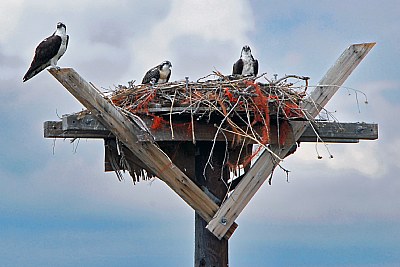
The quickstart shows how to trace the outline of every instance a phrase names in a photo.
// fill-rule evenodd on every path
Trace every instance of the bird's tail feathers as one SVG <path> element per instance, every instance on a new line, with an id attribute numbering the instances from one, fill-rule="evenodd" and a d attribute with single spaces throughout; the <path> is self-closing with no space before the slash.
<path id="1" fill-rule="evenodd" d="M 34 68 L 30 67 L 26 73 L 23 78 L 23 82 L 26 82 L 27 81 L 42 71 L 47 67 L 49 66 L 43 65 L 41 66 L 40 66 L 36 68 Z"/>

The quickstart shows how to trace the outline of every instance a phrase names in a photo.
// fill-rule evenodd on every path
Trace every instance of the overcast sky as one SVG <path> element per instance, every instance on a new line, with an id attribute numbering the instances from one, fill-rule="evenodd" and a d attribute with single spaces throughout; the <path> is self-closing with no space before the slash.
<path id="1" fill-rule="evenodd" d="M 271 75 L 297 74 L 311 77 L 311 84 L 316 84 L 345 48 L 354 43 L 373 42 L 377 44 L 344 85 L 365 92 L 369 103 L 357 102 L 355 92 L 342 87 L 327 106 L 341 122 L 374 122 L 379 124 L 379 140 L 363 141 L 358 144 L 333 144 L 328 147 L 334 158 L 330 159 L 325 147 L 319 144 L 318 151 L 324 158 L 318 161 L 315 144 L 302 144 L 298 151 L 284 161 L 283 166 L 291 171 L 288 183 L 284 172 L 276 171 L 271 186 L 264 184 L 237 220 L 239 227 L 230 240 L 230 266 L 400 266 L 400 144 L 398 115 L 400 111 L 399 69 L 400 53 L 399 1 L 282 1 L 240 0 L 209 1 L 159 0 L 137 1 L 44 1 L 2 0 L 0 12 L 0 121 L 1 125 L 0 158 L 0 266 L 192 266 L 194 246 L 193 212 L 163 181 L 141 182 L 134 186 L 126 174 L 124 182 L 119 182 L 114 174 L 103 172 L 103 144 L 101 140 L 81 140 L 72 144 L 67 140 L 43 139 L 43 121 L 57 120 L 60 115 L 81 111 L 82 107 L 46 70 L 24 84 L 22 78 L 29 66 L 35 48 L 40 41 L 52 34 L 58 21 L 65 22 L 70 39 L 68 50 L 59 62 L 60 67 L 72 67 L 100 88 L 112 88 L 117 84 L 126 84 L 131 80 L 141 80 L 147 70 L 165 60 L 170 60 L 173 65 L 171 80 L 179 80 L 187 76 L 194 80 L 216 70 L 229 74 L 243 44 L 249 44 L 260 63 L 260 71 Z"/>

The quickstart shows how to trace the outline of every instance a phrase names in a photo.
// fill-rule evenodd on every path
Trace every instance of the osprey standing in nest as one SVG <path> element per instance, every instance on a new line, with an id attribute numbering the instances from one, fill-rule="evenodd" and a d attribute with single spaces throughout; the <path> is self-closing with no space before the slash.
<path id="1" fill-rule="evenodd" d="M 246 45 L 242 48 L 240 59 L 233 65 L 233 70 L 232 74 L 235 75 L 244 75 L 257 76 L 258 72 L 258 60 L 254 59 L 253 55 L 252 57 L 250 46 Z"/>
<path id="2" fill-rule="evenodd" d="M 168 82 L 171 75 L 171 71 L 172 65 L 170 61 L 164 61 L 162 63 L 146 72 L 146 73 L 142 81 L 142 84 L 147 84 L 151 82 L 152 81 L 154 81 L 154 83 L 159 83 L 159 84 Z"/>
<path id="3" fill-rule="evenodd" d="M 66 27 L 64 23 L 58 22 L 56 31 L 51 36 L 45 39 L 37 46 L 33 60 L 27 72 L 23 78 L 23 82 L 24 82 L 30 79 L 46 68 L 50 66 L 54 68 L 58 68 L 57 65 L 58 60 L 62 57 L 66 50 L 68 45 L 69 37 L 66 33 Z"/>

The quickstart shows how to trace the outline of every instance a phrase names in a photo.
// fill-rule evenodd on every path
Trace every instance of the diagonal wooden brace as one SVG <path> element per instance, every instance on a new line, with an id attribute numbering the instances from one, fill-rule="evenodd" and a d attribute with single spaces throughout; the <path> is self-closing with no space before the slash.
<path id="1" fill-rule="evenodd" d="M 209 222 L 218 209 L 220 207 L 210 199 L 186 174 L 182 172 L 160 148 L 153 142 L 149 138 L 149 142 L 139 142 L 138 135 L 147 133 L 128 118 L 112 104 L 101 95 L 99 91 L 86 81 L 74 70 L 70 68 L 63 69 L 49 69 L 49 71 L 65 88 L 95 116 L 97 120 L 113 133 L 130 151 L 139 158 L 147 165 L 149 169 L 161 179 L 201 216 L 205 221 Z M 227 240 L 237 227 L 237 224 L 232 224 L 231 230 L 226 234 Z"/>
<path id="2" fill-rule="evenodd" d="M 239 184 L 235 190 L 223 204 L 209 223 L 207 227 L 217 238 L 221 239 L 257 191 L 279 163 L 280 160 L 265 150 Z M 345 50 L 335 63 L 328 71 L 308 98 L 303 103 L 301 107 L 306 111 L 309 119 L 315 118 L 353 71 L 373 47 L 376 43 L 365 43 L 363 44 L 356 44 L 352 45 Z M 295 140 L 299 139 L 308 125 L 306 121 L 293 126 Z M 282 159 L 286 155 L 293 144 L 285 147 L 271 146 L 271 150 Z"/>

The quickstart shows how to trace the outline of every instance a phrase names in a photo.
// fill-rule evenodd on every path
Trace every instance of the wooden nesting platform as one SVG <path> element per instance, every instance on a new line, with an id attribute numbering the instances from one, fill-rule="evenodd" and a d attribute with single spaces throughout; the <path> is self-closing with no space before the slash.
<path id="1" fill-rule="evenodd" d="M 293 88 L 286 78 L 274 83 L 264 84 L 245 79 L 235 80 L 211 80 L 203 82 L 176 82 L 159 85 L 140 85 L 128 87 L 119 86 L 112 94 L 104 98 L 141 127 L 144 133 L 137 135 L 138 142 L 155 141 L 168 156 L 173 157 L 170 143 L 183 142 L 226 142 L 229 149 L 230 160 L 226 162 L 234 173 L 246 167 L 259 150 L 252 152 L 252 145 L 269 146 L 273 145 L 282 146 L 296 143 L 292 129 L 297 124 L 306 122 L 310 124 L 297 142 L 316 142 L 355 143 L 362 139 L 377 139 L 377 125 L 361 123 L 342 123 L 322 121 L 308 121 L 305 112 L 299 106 L 305 94 L 306 86 Z M 62 122 L 48 122 L 45 126 L 45 137 L 98 138 L 105 138 L 105 171 L 129 170 L 135 183 L 141 177 L 146 179 L 154 175 L 144 164 L 127 149 L 116 141 L 110 141 L 116 137 L 87 110 L 79 113 L 63 116 Z M 127 159 L 127 164 L 120 164 L 121 158 Z M 117 151 L 122 149 L 123 157 Z M 150 175 L 143 175 L 143 169 Z M 307 81 L 308 77 L 299 77 Z"/>
<path id="2" fill-rule="evenodd" d="M 259 151 L 252 152 L 252 145 L 282 147 L 288 144 L 303 142 L 356 143 L 360 140 L 372 140 L 378 137 L 377 124 L 357 123 L 343 123 L 323 121 L 316 121 L 308 116 L 307 110 L 301 109 L 308 86 L 308 77 L 289 75 L 273 82 L 261 83 L 248 77 L 222 77 L 212 80 L 189 82 L 189 79 L 163 84 L 158 84 L 119 86 L 108 96 L 103 95 L 103 99 L 116 108 L 141 129 L 136 133 L 137 142 L 157 142 L 158 146 L 172 158 L 174 150 L 169 148 L 173 142 L 226 142 L 229 149 L 230 159 L 227 163 L 233 172 L 245 168 Z M 139 181 L 138 177 L 147 178 L 155 175 L 145 164 L 128 149 L 120 143 L 113 133 L 93 116 L 89 110 L 63 116 L 62 122 L 45 122 L 45 138 L 105 138 L 105 171 L 129 170 L 134 182 Z M 301 136 L 296 141 L 292 128 L 297 128 L 304 123 L 308 124 Z M 121 159 L 127 159 L 127 163 L 121 164 Z M 295 145 L 288 155 L 296 150 Z M 142 175 L 144 170 L 150 175 Z M 299 81 L 305 84 L 299 86 Z M 292 83 L 293 78 L 298 82 Z M 121 149 L 123 156 L 118 153 Z"/>
<path id="3" fill-rule="evenodd" d="M 120 146 L 136 158 L 135 162 L 161 179 L 185 201 L 204 221 L 201 227 L 208 229 L 219 240 L 228 240 L 237 227 L 236 219 L 283 158 L 289 154 L 296 142 L 316 141 L 349 142 L 357 142 L 362 139 L 376 139 L 378 135 L 377 124 L 324 122 L 315 119 L 324 107 L 352 72 L 376 43 L 352 44 L 342 54 L 310 94 L 306 94 L 308 79 L 296 78 L 305 82 L 303 86 L 295 86 L 285 78 L 263 85 L 245 77 L 241 80 L 196 81 L 192 83 L 187 80 L 175 84 L 120 87 L 113 95 L 106 96 L 72 69 L 50 69 L 50 73 L 79 101 L 86 107 L 89 112 L 63 117 L 62 122 L 45 122 L 45 137 L 76 138 L 104 138 L 106 147 Z M 255 162 L 248 168 L 235 189 L 229 194 L 208 194 L 217 187 L 207 183 L 212 180 L 221 185 L 221 180 L 228 178 L 225 166 L 225 153 L 219 153 L 218 159 L 220 173 L 209 171 L 213 179 L 204 181 L 203 172 L 208 164 L 208 155 L 213 155 L 212 148 L 216 142 L 218 147 L 217 152 L 221 152 L 225 147 L 244 148 L 257 144 L 265 149 Z M 179 142 L 189 145 L 187 154 L 179 149 Z M 171 152 L 180 154 L 180 160 L 174 161 Z M 172 150 L 164 149 L 163 143 L 171 144 Z M 206 139 L 202 147 L 192 144 Z M 228 152 L 239 159 L 236 149 Z M 124 155 L 114 155 L 111 159 L 124 158 Z M 221 202 L 215 200 L 214 195 L 218 195 Z M 189 169 L 184 163 L 190 160 Z M 115 147 L 108 152 L 115 153 Z M 200 173 L 197 166 L 201 166 Z"/>
<path id="4" fill-rule="evenodd" d="M 361 122 L 351 123 L 343 123 L 324 121 L 317 121 L 313 123 L 314 129 L 309 125 L 298 141 L 299 142 L 317 142 L 318 136 L 326 143 L 357 143 L 361 140 L 374 140 L 378 138 L 378 124 Z M 60 121 L 48 121 L 44 122 L 44 138 L 83 138 L 94 139 L 115 138 L 115 136 L 92 115 L 68 114 L 70 115 L 64 115 Z M 177 127 L 174 131 L 174 139 L 172 139 L 170 129 L 156 130 L 150 129 L 153 123 L 153 119 L 145 115 L 140 117 L 146 124 L 156 142 L 169 141 L 180 142 L 184 141 L 191 142 L 192 138 L 191 134 L 185 128 Z M 197 141 L 211 141 L 215 136 L 217 129 L 213 124 L 202 124 L 199 122 L 195 122 L 195 136 Z M 225 138 L 222 133 L 217 135 L 217 141 L 224 141 Z M 146 137 L 142 135 L 138 137 L 139 142 L 144 142 L 148 141 Z M 277 140 L 276 135 L 272 135 L 271 144 L 277 144 Z M 261 125 L 254 128 L 259 133 Z M 255 144 L 255 140 L 248 140 L 250 144 Z M 277 132 L 273 125 L 271 132 Z M 292 121 L 293 126 L 300 122 Z M 227 138 L 233 138 L 228 133 Z"/>

